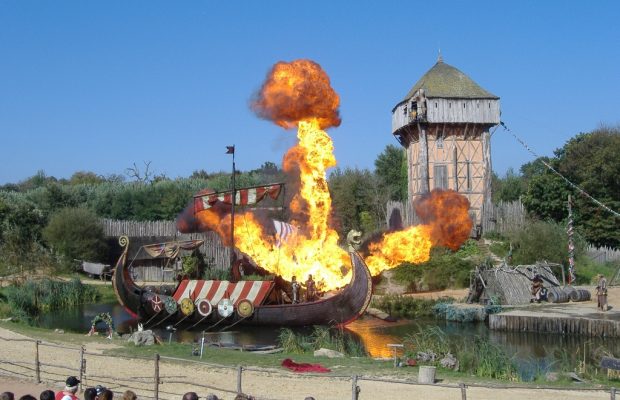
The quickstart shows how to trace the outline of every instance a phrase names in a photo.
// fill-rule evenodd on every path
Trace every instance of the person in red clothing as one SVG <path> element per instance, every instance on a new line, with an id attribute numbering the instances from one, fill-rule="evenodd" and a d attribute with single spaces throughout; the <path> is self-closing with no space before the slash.
<path id="1" fill-rule="evenodd" d="M 79 400 L 79 398 L 75 395 L 78 390 L 78 386 L 81 381 L 74 376 L 71 376 L 67 378 L 65 387 L 63 391 L 57 392 L 55 396 L 55 400 Z"/>

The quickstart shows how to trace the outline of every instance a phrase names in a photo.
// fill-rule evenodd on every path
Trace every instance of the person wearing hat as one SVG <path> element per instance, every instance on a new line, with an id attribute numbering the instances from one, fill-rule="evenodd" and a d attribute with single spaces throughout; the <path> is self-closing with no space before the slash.
<path id="1" fill-rule="evenodd" d="M 598 280 L 596 288 L 597 292 L 597 297 L 598 309 L 602 311 L 607 311 L 608 308 L 607 303 L 607 281 L 604 275 L 598 273 Z"/>
<path id="2" fill-rule="evenodd" d="M 55 396 L 55 400 L 79 400 L 75 393 L 77 393 L 80 380 L 74 376 L 71 376 L 67 378 L 65 387 L 63 391 L 59 391 Z"/>
<path id="3" fill-rule="evenodd" d="M 531 297 L 530 302 L 533 302 L 540 303 L 541 300 L 543 300 L 544 288 L 542 277 L 538 274 L 536 274 L 532 280 L 532 284 L 531 291 L 532 299 Z"/>

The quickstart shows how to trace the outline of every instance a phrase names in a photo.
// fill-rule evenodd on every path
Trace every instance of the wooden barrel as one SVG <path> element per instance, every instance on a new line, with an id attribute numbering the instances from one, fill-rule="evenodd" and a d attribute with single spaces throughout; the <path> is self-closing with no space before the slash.
<path id="1" fill-rule="evenodd" d="M 565 303 L 569 301 L 569 295 L 560 287 L 549 287 L 548 290 L 547 298 L 549 302 L 554 303 Z"/>
<path id="2" fill-rule="evenodd" d="M 569 296 L 571 301 L 575 302 L 584 301 L 589 301 L 591 298 L 591 294 L 589 290 L 583 289 L 575 289 L 571 291 Z"/>
<path id="3" fill-rule="evenodd" d="M 434 384 L 435 382 L 436 367 L 434 366 L 421 366 L 419 367 L 418 378 L 418 383 L 429 384 Z"/>

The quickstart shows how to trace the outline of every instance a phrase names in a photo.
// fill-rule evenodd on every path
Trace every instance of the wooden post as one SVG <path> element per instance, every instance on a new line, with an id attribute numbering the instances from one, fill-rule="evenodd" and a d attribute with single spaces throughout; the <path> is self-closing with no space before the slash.
<path id="1" fill-rule="evenodd" d="M 612 400 L 616 400 L 616 389 L 615 387 L 611 387 L 610 390 L 610 399 Z"/>
<path id="2" fill-rule="evenodd" d="M 242 394 L 242 372 L 243 368 L 242 366 L 238 366 L 237 371 L 237 394 Z"/>
<path id="3" fill-rule="evenodd" d="M 39 351 L 39 347 L 40 341 L 36 339 L 35 344 L 35 363 L 36 379 L 37 383 L 41 383 L 40 370 Z"/>
<path id="4" fill-rule="evenodd" d="M 81 382 L 83 378 L 83 375 L 85 371 L 85 360 L 84 355 L 85 349 L 83 345 L 82 345 L 80 349 L 80 361 L 79 380 L 80 380 L 79 387 L 80 392 L 82 389 L 82 384 Z"/>
<path id="5" fill-rule="evenodd" d="M 155 379 L 154 386 L 154 398 L 155 400 L 159 400 L 159 385 L 160 381 L 159 372 L 159 364 L 160 356 L 157 352 L 155 355 L 155 362 L 154 381 Z"/>
<path id="6" fill-rule="evenodd" d="M 459 385 L 461 392 L 461 396 L 462 400 L 467 400 L 466 391 L 466 387 L 464 383 L 460 383 Z"/>
<path id="7" fill-rule="evenodd" d="M 352 400 L 358 400 L 358 397 L 361 390 L 357 383 L 358 377 L 357 375 L 353 375 L 352 378 Z"/>
<path id="8" fill-rule="evenodd" d="M 429 172 L 428 151 L 428 147 L 427 132 L 425 127 L 421 127 L 418 122 L 419 140 L 419 165 L 420 181 L 420 185 L 419 189 L 421 193 L 425 193 L 429 192 Z"/>

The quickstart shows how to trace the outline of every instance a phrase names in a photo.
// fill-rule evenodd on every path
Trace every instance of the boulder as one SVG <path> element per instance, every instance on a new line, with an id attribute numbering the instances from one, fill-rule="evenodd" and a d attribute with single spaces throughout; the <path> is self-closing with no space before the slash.
<path id="1" fill-rule="evenodd" d="M 345 356 L 341 353 L 334 350 L 322 348 L 314 351 L 314 356 L 317 357 L 340 358 Z"/>
<path id="2" fill-rule="evenodd" d="M 133 342 L 137 346 L 149 346 L 155 344 L 157 340 L 155 334 L 150 330 L 146 330 L 142 331 L 133 332 L 127 341 Z"/>

